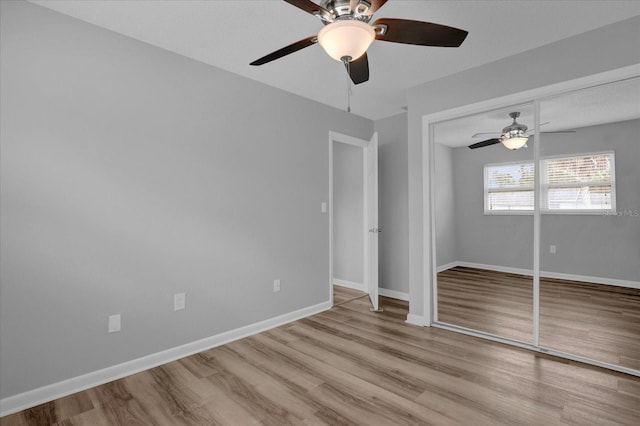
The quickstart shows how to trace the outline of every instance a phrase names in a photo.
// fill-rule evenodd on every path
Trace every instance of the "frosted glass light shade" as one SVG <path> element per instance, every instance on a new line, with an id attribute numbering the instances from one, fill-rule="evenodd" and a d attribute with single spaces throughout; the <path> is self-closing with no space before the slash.
<path id="1" fill-rule="evenodd" d="M 512 150 L 516 150 L 522 147 L 527 143 L 528 139 L 528 137 L 514 137 L 510 138 L 503 138 L 501 141 L 505 147 Z"/>
<path id="2" fill-rule="evenodd" d="M 318 42 L 324 49 L 328 55 L 338 61 L 342 61 L 342 58 L 346 56 L 354 60 L 363 55 L 375 38 L 375 31 L 369 24 L 356 20 L 344 20 L 331 23 L 322 28 L 318 35 Z"/>

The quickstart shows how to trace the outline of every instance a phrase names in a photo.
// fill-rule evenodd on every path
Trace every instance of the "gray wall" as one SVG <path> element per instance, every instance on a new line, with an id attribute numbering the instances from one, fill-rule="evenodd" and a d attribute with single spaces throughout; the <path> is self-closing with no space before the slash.
<path id="1" fill-rule="evenodd" d="M 454 262 L 458 260 L 457 245 L 457 232 L 456 214 L 459 210 L 456 205 L 456 190 L 454 186 L 454 179 L 455 175 L 453 157 L 453 149 L 443 145 L 435 144 L 435 179 L 436 183 L 435 190 L 435 213 L 436 235 L 436 266 L 442 266 Z"/>
<path id="2" fill-rule="evenodd" d="M 328 200 L 328 132 L 332 130 L 369 140 L 373 130 L 373 122 L 248 80 L 28 3 L 2 1 L 1 6 L 1 168 L 0 399 L 329 300 L 328 215 L 321 213 L 320 203 Z M 107 316 L 122 313 L 123 332 L 107 335 Z M 187 310 L 172 312 L 173 293 L 187 292 Z M 272 281 L 282 279 L 282 292 L 272 293 Z"/>
<path id="3" fill-rule="evenodd" d="M 333 239 L 334 244 L 333 249 L 333 278 L 363 285 L 364 281 L 364 208 L 363 199 L 364 193 L 363 170 L 363 148 L 341 143 L 333 143 Z"/>
<path id="4" fill-rule="evenodd" d="M 513 151 L 507 149 L 501 144 L 473 150 L 463 147 L 453 149 L 454 177 L 456 245 L 458 261 L 462 261 L 526 269 L 533 269 L 533 215 L 484 215 L 484 164 L 521 161 L 533 161 L 533 142 L 531 142 L 528 149 Z M 438 179 L 437 186 L 441 184 Z"/>
<path id="5" fill-rule="evenodd" d="M 379 236 L 379 283 L 382 288 L 409 294 L 408 269 L 408 213 L 407 150 L 407 114 L 403 113 L 389 118 L 378 120 L 374 123 L 375 130 L 379 133 L 379 224 L 383 231 Z"/>
<path id="6" fill-rule="evenodd" d="M 640 203 L 640 169 L 638 165 L 640 149 L 636 136 L 640 131 L 640 119 L 616 123 L 582 128 L 571 134 L 543 134 L 543 145 L 541 149 L 543 156 L 566 155 L 614 150 L 616 162 L 617 212 L 631 212 L 625 215 L 579 214 L 543 214 L 541 221 L 541 271 L 633 281 L 640 281 L 640 219 Z M 501 144 L 474 150 L 464 147 L 452 149 L 436 144 L 436 170 L 441 170 L 453 159 L 453 176 L 437 172 L 436 201 L 437 265 L 440 266 L 454 260 L 497 266 L 533 269 L 533 215 L 484 215 L 483 169 L 486 164 L 519 161 L 533 161 L 533 142 L 529 142 L 529 148 L 509 152 Z M 443 199 L 440 189 L 450 186 L 449 179 L 453 179 L 454 200 Z M 455 238 L 455 258 L 449 261 L 452 250 L 450 241 Z M 552 244 L 557 246 L 557 253 L 551 255 L 548 248 Z M 451 227 L 446 219 L 451 216 L 456 218 Z"/>
<path id="7" fill-rule="evenodd" d="M 541 215 L 541 270 L 547 271 L 640 282 L 640 197 L 640 145 L 638 138 L 640 131 L 640 119 L 578 129 L 575 134 L 544 134 L 541 149 L 543 155 L 560 155 L 584 152 L 593 152 L 613 150 L 615 154 L 617 211 L 621 215 Z M 557 246 L 557 254 L 551 254 L 548 247 L 552 244 Z"/>
<path id="8" fill-rule="evenodd" d="M 408 152 L 409 248 L 410 313 L 417 316 L 428 315 L 428 308 L 423 305 L 423 278 L 431 276 L 427 265 L 423 265 L 423 196 L 425 192 L 422 183 L 422 116 L 499 97 L 640 63 L 640 17 L 634 17 L 629 19 L 572 37 L 516 55 L 417 86 L 408 90 Z"/>

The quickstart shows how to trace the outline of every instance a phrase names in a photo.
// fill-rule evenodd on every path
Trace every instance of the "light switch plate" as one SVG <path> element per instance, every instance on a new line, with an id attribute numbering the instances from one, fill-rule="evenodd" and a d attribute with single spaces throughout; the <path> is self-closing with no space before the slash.
<path id="1" fill-rule="evenodd" d="M 182 310 L 186 308 L 186 294 L 184 293 L 177 293 L 175 294 L 174 295 L 174 311 Z"/>
<path id="2" fill-rule="evenodd" d="M 118 332 L 121 330 L 121 314 L 116 314 L 109 316 L 108 323 L 108 331 L 109 333 Z"/>

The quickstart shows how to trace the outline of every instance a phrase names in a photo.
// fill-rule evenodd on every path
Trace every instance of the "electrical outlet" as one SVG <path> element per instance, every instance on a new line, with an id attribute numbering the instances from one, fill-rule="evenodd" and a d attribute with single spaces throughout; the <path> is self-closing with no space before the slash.
<path id="1" fill-rule="evenodd" d="M 174 311 L 182 310 L 186 308 L 186 294 L 184 293 L 177 293 L 175 294 L 174 295 Z"/>
<path id="2" fill-rule="evenodd" d="M 281 288 L 281 283 L 280 279 L 275 279 L 273 283 L 273 292 L 279 292 Z"/>
<path id="3" fill-rule="evenodd" d="M 326 213 L 327 211 L 327 204 L 326 202 L 322 202 L 321 205 L 321 211 L 322 213 Z"/>
<path id="4" fill-rule="evenodd" d="M 550 245 L 549 253 L 550 252 L 552 254 L 556 254 L 557 250 L 557 246 L 555 245 Z"/>
<path id="5" fill-rule="evenodd" d="M 117 332 L 121 331 L 121 314 L 117 314 L 109 316 L 108 321 L 108 332 L 110 333 Z"/>

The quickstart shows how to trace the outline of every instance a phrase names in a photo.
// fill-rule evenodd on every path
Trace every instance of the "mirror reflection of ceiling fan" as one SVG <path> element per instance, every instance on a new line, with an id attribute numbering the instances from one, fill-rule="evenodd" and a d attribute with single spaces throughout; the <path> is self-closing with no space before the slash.
<path id="1" fill-rule="evenodd" d="M 480 148 L 496 144 L 501 143 L 507 148 L 512 150 L 516 150 L 526 146 L 527 141 L 533 132 L 533 130 L 528 130 L 528 126 L 523 124 L 517 123 L 516 119 L 520 116 L 520 112 L 512 112 L 508 115 L 513 119 L 513 123 L 502 129 L 502 133 L 477 133 L 472 136 L 472 138 L 481 138 L 494 136 L 492 138 L 478 142 L 468 146 L 471 149 Z M 575 131 L 555 131 L 553 132 L 540 132 L 543 133 L 575 133 Z M 540 126 L 548 124 L 550 122 L 540 124 Z"/>
<path id="2" fill-rule="evenodd" d="M 372 15 L 385 4 L 388 0 L 322 0 L 317 3 L 310 0 L 283 0 L 288 3 L 320 19 L 324 25 L 317 35 L 312 35 L 255 60 L 250 65 L 259 66 L 293 53 L 317 43 L 321 45 L 329 56 L 343 63 L 351 79 L 356 85 L 369 80 L 369 65 L 366 51 L 374 40 L 415 45 L 443 47 L 459 47 L 468 35 L 467 31 L 438 24 L 412 20 L 383 18 L 378 19 L 371 24 Z"/>

